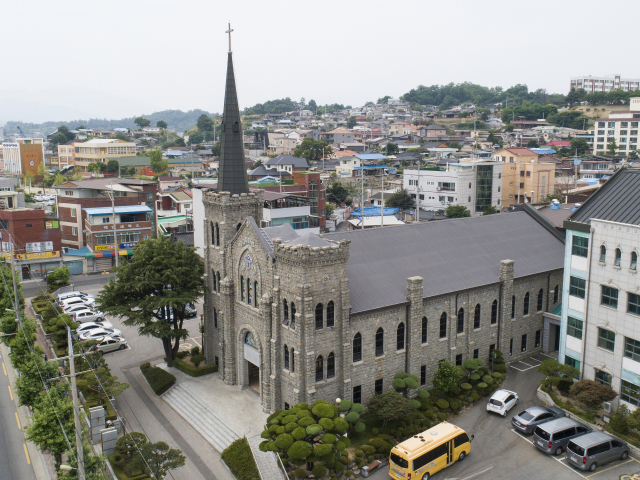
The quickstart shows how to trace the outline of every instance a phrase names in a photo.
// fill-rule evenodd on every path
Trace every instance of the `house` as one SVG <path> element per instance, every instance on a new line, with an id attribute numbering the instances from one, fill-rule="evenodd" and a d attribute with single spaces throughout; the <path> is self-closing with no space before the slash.
<path id="1" fill-rule="evenodd" d="M 595 121 L 596 128 L 595 133 L 596 140 L 593 145 L 593 154 L 595 154 L 606 151 L 609 143 L 614 139 L 618 147 L 616 153 L 623 155 L 627 155 L 632 151 L 638 150 L 638 128 L 640 120 L 640 97 L 631 97 L 629 105 L 629 110 L 623 111 L 613 111 L 609 114 L 609 118 L 600 118 Z"/>
<path id="2" fill-rule="evenodd" d="M 299 158 L 289 154 L 281 154 L 274 158 L 271 158 L 264 163 L 264 166 L 269 169 L 275 168 L 276 171 L 291 174 L 295 171 L 303 171 L 308 169 L 308 161 L 304 158 Z"/>
<path id="3" fill-rule="evenodd" d="M 555 162 L 540 162 L 538 154 L 526 148 L 515 148 L 501 149 L 493 154 L 494 161 L 503 163 L 502 196 L 502 205 L 507 206 L 527 202 L 533 203 L 538 202 L 546 196 L 552 193 L 555 183 Z"/>
<path id="4" fill-rule="evenodd" d="M 146 133 L 156 133 L 158 134 L 162 132 L 162 128 L 157 126 L 146 126 L 141 129 L 141 130 Z"/>
<path id="5" fill-rule="evenodd" d="M 328 132 L 320 132 L 319 135 L 320 139 L 326 141 L 330 145 L 338 145 L 342 143 L 355 143 L 355 134 L 347 129 L 341 128 L 337 128 L 333 130 Z"/>
<path id="6" fill-rule="evenodd" d="M 158 194 L 159 198 L 157 208 L 158 216 L 166 216 L 185 215 L 191 212 L 193 203 L 192 197 L 189 190 L 185 189 L 179 189 L 181 190 L 162 191 Z"/>
<path id="7" fill-rule="evenodd" d="M 72 144 L 74 151 L 73 156 L 75 165 L 80 167 L 82 171 L 87 171 L 87 166 L 91 163 L 106 163 L 111 159 L 118 159 L 124 157 L 136 155 L 136 144 L 133 142 L 127 142 L 114 138 L 112 139 L 92 139 L 85 142 L 73 142 Z"/>
<path id="8" fill-rule="evenodd" d="M 438 125 L 432 124 L 433 125 L 421 126 L 418 127 L 418 133 L 421 137 L 426 138 L 436 137 L 441 136 L 446 136 L 446 128 Z"/>
<path id="9" fill-rule="evenodd" d="M 159 187 L 159 191 L 165 191 L 172 187 L 174 188 L 184 186 L 184 181 L 181 177 L 159 176 L 158 179 Z"/>
<path id="10" fill-rule="evenodd" d="M 270 140 L 270 143 L 268 147 L 270 153 L 278 155 L 285 154 L 292 154 L 297 146 L 297 140 L 294 138 L 289 138 L 282 134 L 278 136 L 271 137 L 271 133 L 269 136 Z"/>

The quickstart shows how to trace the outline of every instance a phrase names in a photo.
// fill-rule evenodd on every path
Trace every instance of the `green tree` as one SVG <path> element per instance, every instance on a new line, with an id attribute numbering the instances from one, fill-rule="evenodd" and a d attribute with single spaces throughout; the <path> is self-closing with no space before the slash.
<path id="1" fill-rule="evenodd" d="M 60 288 L 69 285 L 69 281 L 70 273 L 69 269 L 64 265 L 48 273 L 46 280 L 49 291 L 53 293 Z"/>
<path id="2" fill-rule="evenodd" d="M 489 133 L 488 138 L 487 136 L 487 141 L 491 143 L 491 144 L 495 144 L 496 141 L 494 136 L 493 133 Z"/>
<path id="3" fill-rule="evenodd" d="M 445 215 L 450 218 L 457 218 L 470 217 L 471 215 L 469 211 L 466 207 L 459 205 L 448 205 L 445 210 Z"/>
<path id="4" fill-rule="evenodd" d="M 570 143 L 570 151 L 575 152 L 580 156 L 589 153 L 591 149 L 589 145 L 584 138 L 573 138 Z"/>
<path id="5" fill-rule="evenodd" d="M 350 196 L 354 195 L 354 189 L 344 184 L 337 182 L 329 184 L 326 188 L 326 198 L 342 206 Z"/>
<path id="6" fill-rule="evenodd" d="M 59 142 L 61 143 L 65 143 L 74 139 L 75 138 L 75 134 L 70 131 L 66 125 L 62 125 L 58 127 L 58 133 L 60 133 L 64 135 L 66 139 L 64 142 Z"/>
<path id="7" fill-rule="evenodd" d="M 150 167 L 153 172 L 159 175 L 166 172 L 168 169 L 168 160 L 163 158 L 162 152 L 160 148 L 156 146 L 156 149 L 151 151 L 149 155 L 150 159 Z"/>
<path id="8" fill-rule="evenodd" d="M 412 208 L 415 206 L 415 202 L 414 198 L 410 195 L 406 189 L 404 189 L 391 194 L 385 201 L 385 206 L 388 207 L 399 208 L 403 209 Z"/>
<path id="9" fill-rule="evenodd" d="M 415 408 L 410 400 L 406 399 L 403 395 L 395 391 L 390 391 L 379 395 L 375 395 L 367 405 L 367 410 L 383 422 L 383 426 L 387 426 L 388 422 L 396 420 L 401 420 L 406 418 L 414 412 Z"/>
<path id="10" fill-rule="evenodd" d="M 559 203 L 564 203 L 566 198 L 561 189 L 556 189 L 553 194 L 549 194 L 541 199 L 541 202 L 550 204 L 554 199 L 558 200 Z"/>
<path id="11" fill-rule="evenodd" d="M 196 123 L 197 127 L 200 132 L 211 131 L 213 131 L 213 127 L 214 123 L 212 118 L 205 114 L 202 114 L 198 119 Z"/>
<path id="12" fill-rule="evenodd" d="M 259 168 L 258 167 L 263 165 L 263 161 L 260 159 L 259 159 L 253 163 L 252 168 L 253 169 Z"/>
<path id="13" fill-rule="evenodd" d="M 560 364 L 556 359 L 550 358 L 541 362 L 540 366 L 535 370 L 538 372 L 550 377 L 571 377 L 575 376 L 579 374 L 579 370 L 569 365 L 564 364 Z"/>
<path id="14" fill-rule="evenodd" d="M 56 145 L 64 144 L 69 141 L 66 136 L 62 133 L 57 133 L 50 138 L 50 142 L 53 147 L 58 146 Z"/>
<path id="15" fill-rule="evenodd" d="M 488 206 L 482 211 L 483 215 L 488 215 L 500 213 L 500 210 L 498 209 L 494 206 Z"/>
<path id="16" fill-rule="evenodd" d="M 618 395 L 611 387 L 592 380 L 585 380 L 576 381 L 570 388 L 570 394 L 574 396 L 589 408 L 591 413 L 595 409 L 600 407 L 602 403 L 613 400 Z"/>
<path id="17" fill-rule="evenodd" d="M 134 123 L 138 125 L 140 129 L 141 128 L 142 128 L 150 125 L 150 121 L 147 119 L 141 116 L 134 118 Z"/>
<path id="18" fill-rule="evenodd" d="M 24 177 L 24 182 L 25 186 L 32 186 L 34 181 L 35 176 L 34 175 L 31 171 L 27 171 Z"/>
<path id="19" fill-rule="evenodd" d="M 489 116 L 489 112 L 487 110 L 483 110 L 481 114 L 481 120 L 486 121 L 488 120 Z"/>
<path id="20" fill-rule="evenodd" d="M 106 165 L 106 171 L 109 173 L 117 174 L 119 170 L 119 162 L 114 159 L 110 159 Z"/>
<path id="21" fill-rule="evenodd" d="M 376 103 L 379 105 L 387 104 L 388 100 L 391 99 L 391 96 L 386 95 L 386 96 L 379 98 Z"/>
<path id="22" fill-rule="evenodd" d="M 357 124 L 356 119 L 354 116 L 350 116 L 347 121 L 347 128 L 352 129 Z"/>
<path id="23" fill-rule="evenodd" d="M 326 203 L 326 217 L 329 218 L 333 213 L 335 209 L 335 208 L 334 204 L 330 203 Z"/>
<path id="24" fill-rule="evenodd" d="M 203 142 L 204 140 L 204 133 L 200 131 L 196 131 L 189 134 L 188 139 L 190 145 L 196 145 Z"/>
<path id="25" fill-rule="evenodd" d="M 451 141 L 446 143 L 449 148 L 454 148 L 458 150 L 458 152 L 461 148 L 461 146 L 459 142 L 453 141 Z"/>
<path id="26" fill-rule="evenodd" d="M 162 120 L 159 120 L 156 124 L 156 126 L 161 128 L 162 129 L 166 129 L 168 126 L 166 122 Z"/>
<path id="27" fill-rule="evenodd" d="M 216 157 L 219 157 L 220 155 L 220 142 L 216 142 L 212 147 L 212 155 Z"/>
<path id="28" fill-rule="evenodd" d="M 168 364 L 171 368 L 173 360 L 179 349 L 180 340 L 188 338 L 188 331 L 183 328 L 187 305 L 194 303 L 204 294 L 204 266 L 194 247 L 188 247 L 181 242 L 174 243 L 168 238 L 162 236 L 156 239 L 152 239 L 141 242 L 129 260 L 117 269 L 116 276 L 103 289 L 97 299 L 97 308 L 104 313 L 125 319 L 123 323 L 128 326 L 137 326 L 140 335 L 151 336 L 161 339 Z M 168 314 L 172 309 L 173 315 Z"/>
<path id="29" fill-rule="evenodd" d="M 639 159 L 638 158 L 638 151 L 636 150 L 631 150 L 628 155 L 628 159 L 633 160 Z"/>
<path id="30" fill-rule="evenodd" d="M 66 181 L 64 177 L 61 173 L 57 172 L 56 173 L 53 178 L 53 185 L 60 185 L 64 183 Z"/>
<path id="31" fill-rule="evenodd" d="M 449 393 L 453 387 L 458 385 L 460 378 L 460 373 L 457 367 L 447 360 L 439 362 L 438 368 L 434 371 L 432 382 L 434 387 L 440 390 L 444 393 Z"/>
<path id="32" fill-rule="evenodd" d="M 129 138 L 125 133 L 119 132 L 115 135 L 115 138 L 126 142 L 129 141 Z"/>
<path id="33" fill-rule="evenodd" d="M 399 149 L 398 145 L 392 142 L 388 142 L 386 145 L 386 155 L 394 155 L 398 153 Z"/>
<path id="34" fill-rule="evenodd" d="M 146 473 L 154 478 L 164 478 L 170 470 L 173 470 L 184 466 L 186 458 L 179 449 L 170 448 L 165 442 L 160 441 L 155 443 L 146 442 L 139 446 L 140 454 L 137 458 L 143 457 L 144 461 L 142 464 Z"/>
<path id="35" fill-rule="evenodd" d="M 45 362 L 41 353 L 35 350 L 32 352 L 28 352 L 23 359 L 20 369 L 20 375 L 16 380 L 16 391 L 21 405 L 25 405 L 31 408 L 39 404 L 44 393 L 43 386 L 43 380 L 50 378 L 56 379 L 58 376 L 58 369 L 56 363 Z M 15 325 L 15 315 L 13 315 L 13 320 Z"/>
<path id="36" fill-rule="evenodd" d="M 333 153 L 332 148 L 327 142 L 318 140 L 311 137 L 307 137 L 303 139 L 302 143 L 295 148 L 294 152 L 294 156 L 300 158 L 305 158 L 309 162 L 312 160 L 322 158 L 323 152 L 323 148 L 325 156 L 329 155 Z"/>
<path id="37" fill-rule="evenodd" d="M 93 162 L 86 166 L 87 171 L 99 173 L 101 170 L 101 166 L 102 164 L 98 162 Z"/>
<path id="38" fill-rule="evenodd" d="M 529 140 L 526 146 L 528 148 L 539 148 L 540 146 L 538 142 L 536 140 L 532 139 L 530 140 Z"/>
<path id="39" fill-rule="evenodd" d="M 91 371 L 77 377 L 77 384 L 78 388 L 84 388 L 98 394 L 97 405 L 102 405 L 102 399 L 104 394 L 108 399 L 119 395 L 130 386 L 128 383 L 119 382 L 117 377 L 112 375 L 106 362 L 100 354 L 97 352 L 86 356 L 90 365 Z"/>
<path id="40" fill-rule="evenodd" d="M 607 153 L 610 155 L 616 155 L 618 148 L 618 146 L 614 137 L 610 137 L 609 141 L 607 145 Z"/>

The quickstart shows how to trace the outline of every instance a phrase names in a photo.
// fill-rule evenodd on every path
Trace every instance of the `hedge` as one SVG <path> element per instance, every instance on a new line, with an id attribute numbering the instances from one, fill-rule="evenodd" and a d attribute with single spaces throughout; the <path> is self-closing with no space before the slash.
<path id="1" fill-rule="evenodd" d="M 108 459 L 118 480 L 144 480 L 152 478 L 145 474 L 138 475 L 131 477 L 127 476 L 121 469 L 118 465 L 115 460 L 115 453 L 111 453 L 113 454 L 108 455 Z"/>
<path id="2" fill-rule="evenodd" d="M 102 406 L 104 406 L 106 411 L 105 414 L 105 420 L 115 420 L 118 418 L 112 404 L 109 400 L 105 398 L 104 393 L 103 395 L 102 402 Z M 87 415 L 89 418 L 89 409 L 98 405 L 97 399 L 97 395 L 93 399 L 86 401 L 83 405 Z"/>
<path id="3" fill-rule="evenodd" d="M 148 362 L 140 366 L 140 369 L 151 387 L 157 396 L 163 395 L 166 391 L 174 385 L 176 381 L 176 377 L 170 373 L 158 367 L 151 366 L 149 362 Z"/>
<path id="4" fill-rule="evenodd" d="M 541 389 L 549 395 L 557 406 L 574 414 L 587 421 L 592 424 L 595 423 L 595 419 L 591 414 L 583 412 L 570 405 L 566 404 L 555 395 L 548 386 L 544 385 L 544 380 Z"/>
<path id="5" fill-rule="evenodd" d="M 221 457 L 237 480 L 260 480 L 260 475 L 258 470 L 251 450 L 246 438 L 241 438 L 236 440 L 222 452 Z"/>
<path id="6" fill-rule="evenodd" d="M 173 359 L 172 366 L 185 373 L 193 377 L 197 377 L 218 371 L 218 366 L 214 364 L 211 365 L 201 366 L 197 368 L 192 365 L 187 363 L 184 361 L 177 358 Z"/>

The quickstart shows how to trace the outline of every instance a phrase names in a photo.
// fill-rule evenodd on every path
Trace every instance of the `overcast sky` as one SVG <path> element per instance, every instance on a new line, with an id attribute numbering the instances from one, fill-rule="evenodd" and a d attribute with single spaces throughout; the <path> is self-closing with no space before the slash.
<path id="1" fill-rule="evenodd" d="M 221 111 L 228 44 L 227 23 L 231 21 L 235 69 L 241 108 L 281 97 L 313 99 L 319 104 L 335 102 L 357 106 L 385 95 L 400 96 L 415 86 L 467 81 L 483 85 L 508 87 L 520 82 L 532 89 L 545 88 L 550 92 L 566 93 L 571 75 L 619 73 L 627 77 L 640 77 L 640 63 L 637 57 L 637 31 L 630 22 L 640 14 L 639 0 L 625 0 L 609 3 L 589 0 L 483 1 L 446 0 L 362 1 L 347 0 L 333 1 L 147 0 L 75 1 L 28 0 L 3 3 L 0 37 L 4 55 L 0 86 L 0 121 L 70 120 L 82 116 L 118 118 L 167 109 Z"/>

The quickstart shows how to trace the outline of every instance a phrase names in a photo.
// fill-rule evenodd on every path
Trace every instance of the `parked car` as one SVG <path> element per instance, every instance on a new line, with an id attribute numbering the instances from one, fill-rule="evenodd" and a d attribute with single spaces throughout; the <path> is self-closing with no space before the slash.
<path id="1" fill-rule="evenodd" d="M 90 321 L 79 325 L 76 331 L 79 335 L 79 333 L 101 328 L 109 329 L 113 329 L 114 327 L 110 322 L 106 321 L 96 322 L 98 321 Z"/>
<path id="2" fill-rule="evenodd" d="M 92 340 L 98 340 L 104 336 L 118 337 L 122 337 L 122 333 L 120 330 L 113 328 L 109 328 L 99 327 L 101 328 L 96 328 L 86 331 L 79 333 L 79 337 L 81 341 Z"/>
<path id="3" fill-rule="evenodd" d="M 566 458 L 569 464 L 581 470 L 595 471 L 596 467 L 618 459 L 625 460 L 629 457 L 629 447 L 627 443 L 618 438 L 604 432 L 596 431 L 580 436 L 569 441 L 566 450 Z"/>
<path id="4" fill-rule="evenodd" d="M 87 322 L 91 323 L 95 322 L 99 322 L 99 324 L 105 324 L 112 325 L 108 322 L 104 321 L 104 314 L 101 312 L 92 310 L 85 308 L 83 310 L 81 306 L 73 308 L 80 308 L 80 310 L 75 310 L 70 313 L 68 313 L 73 321 L 84 324 Z"/>
<path id="5" fill-rule="evenodd" d="M 73 297 L 65 300 L 61 303 L 60 307 L 65 311 L 71 306 L 83 304 L 84 305 L 92 305 L 96 302 L 94 298 L 82 297 Z"/>
<path id="6" fill-rule="evenodd" d="M 556 419 L 544 423 L 544 424 L 536 426 L 533 432 L 533 444 L 539 449 L 548 454 L 560 455 L 566 449 L 567 445 L 571 439 L 584 435 L 592 431 L 592 429 L 572 419 L 565 417 Z"/>
<path id="7" fill-rule="evenodd" d="M 57 296 L 57 305 L 61 305 L 64 300 L 75 297 L 91 298 L 95 298 L 94 295 L 93 295 L 79 291 L 72 291 L 70 292 L 65 292 L 58 295 Z"/>
<path id="8" fill-rule="evenodd" d="M 536 426 L 554 419 L 566 416 L 565 412 L 563 410 L 553 406 L 547 407 L 534 406 L 526 409 L 513 417 L 512 422 L 513 427 L 518 431 L 525 434 L 532 434 Z"/>
<path id="9" fill-rule="evenodd" d="M 77 312 L 79 311 L 86 310 L 91 308 L 91 306 L 83 303 L 78 303 L 80 304 L 74 304 L 70 306 L 65 309 L 62 311 L 70 316 L 71 316 Z"/>
<path id="10" fill-rule="evenodd" d="M 196 316 L 197 316 L 197 311 L 194 304 L 187 304 L 185 308 L 185 318 L 192 318 Z M 168 307 L 168 318 L 169 320 L 173 320 L 174 312 L 173 314 L 173 309 L 172 307 Z M 162 309 L 158 309 L 157 312 L 156 312 L 158 316 L 162 316 Z"/>
<path id="11" fill-rule="evenodd" d="M 501 389 L 493 393 L 487 405 L 487 411 L 497 413 L 505 417 L 509 410 L 518 404 L 519 399 L 517 393 L 512 391 Z"/>
<path id="12" fill-rule="evenodd" d="M 118 337 L 104 336 L 100 342 L 100 343 L 95 346 L 95 349 L 102 354 L 112 351 L 117 350 L 122 350 L 127 348 L 127 341 L 123 338 Z"/>

